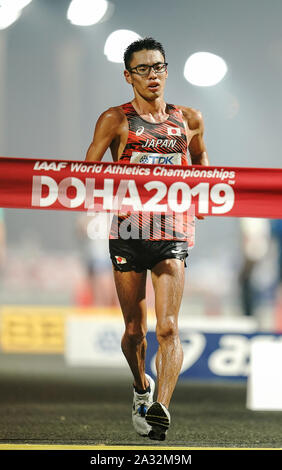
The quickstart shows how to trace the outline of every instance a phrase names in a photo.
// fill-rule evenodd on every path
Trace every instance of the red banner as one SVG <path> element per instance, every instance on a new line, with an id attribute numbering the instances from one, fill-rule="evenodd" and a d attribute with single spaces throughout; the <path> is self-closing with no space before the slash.
<path id="1" fill-rule="evenodd" d="M 193 207 L 196 215 L 213 216 L 282 218 L 282 169 L 202 166 L 183 166 L 132 164 L 41 159 L 12 158 L 0 157 L 0 207 L 13 208 L 56 210 L 97 211 L 109 211 L 120 210 L 158 212 L 187 212 Z"/>

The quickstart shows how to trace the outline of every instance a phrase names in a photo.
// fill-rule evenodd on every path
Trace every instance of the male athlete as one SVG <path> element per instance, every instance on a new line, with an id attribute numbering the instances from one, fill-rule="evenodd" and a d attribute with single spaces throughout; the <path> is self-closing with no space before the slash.
<path id="1" fill-rule="evenodd" d="M 177 231 L 170 240 L 154 239 L 150 232 L 147 239 L 124 239 L 120 236 L 109 241 L 110 253 L 112 259 L 115 284 L 125 323 L 125 329 L 121 346 L 134 377 L 132 419 L 135 430 L 141 435 L 157 440 L 164 440 L 170 424 L 169 404 L 179 376 L 183 360 L 183 353 L 178 332 L 178 315 L 183 293 L 185 260 L 188 254 L 187 240 L 177 239 Z M 203 134 L 204 128 L 201 113 L 188 107 L 167 104 L 164 99 L 164 88 L 168 74 L 165 52 L 161 44 L 152 38 L 146 38 L 133 42 L 124 52 L 125 74 L 126 82 L 132 86 L 134 98 L 131 102 L 111 108 L 102 113 L 97 122 L 93 138 L 86 155 L 86 161 L 100 161 L 107 149 L 111 149 L 114 162 L 132 164 L 164 162 L 163 155 L 167 155 L 166 164 L 189 165 L 187 155 L 189 149 L 192 165 L 209 165 Z M 153 379 L 145 373 L 145 364 L 147 321 L 146 302 L 146 277 L 148 268 L 151 272 L 155 297 L 156 333 L 159 346 L 156 358 L 158 392 L 155 403 L 153 398 L 155 385 Z"/>

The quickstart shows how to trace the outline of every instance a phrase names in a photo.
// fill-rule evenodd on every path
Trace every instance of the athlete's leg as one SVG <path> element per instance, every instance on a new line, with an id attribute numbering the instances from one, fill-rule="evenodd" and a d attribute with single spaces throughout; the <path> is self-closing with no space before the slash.
<path id="1" fill-rule="evenodd" d="M 122 350 L 126 358 L 132 372 L 134 379 L 134 384 L 138 390 L 145 390 L 149 384 L 145 376 L 145 357 L 147 345 L 146 339 L 147 327 L 147 313 L 145 296 L 146 294 L 146 282 L 147 270 L 140 273 L 133 271 L 123 272 L 114 270 L 114 277 L 117 293 L 122 311 L 125 324 L 125 331 L 121 341 Z"/>
<path id="2" fill-rule="evenodd" d="M 152 278 L 155 294 L 155 306 L 157 322 L 156 333 L 159 346 L 156 358 L 156 363 L 158 383 L 158 394 L 157 401 L 168 407 L 182 366 L 183 358 L 183 352 L 178 332 L 178 315 L 183 293 L 185 275 L 184 272 L 184 262 L 178 259 L 166 259 L 156 264 L 152 270 Z"/>

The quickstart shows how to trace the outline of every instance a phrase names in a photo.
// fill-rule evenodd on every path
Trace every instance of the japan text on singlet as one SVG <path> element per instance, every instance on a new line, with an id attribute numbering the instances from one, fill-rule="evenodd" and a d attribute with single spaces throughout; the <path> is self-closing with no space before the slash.
<path id="1" fill-rule="evenodd" d="M 127 143 L 119 160 L 120 163 L 171 165 L 188 165 L 187 152 L 187 142 L 186 131 L 182 113 L 175 105 L 167 104 L 166 112 L 170 115 L 164 122 L 158 123 L 151 123 L 140 117 L 131 102 L 121 105 L 121 107 L 127 118 L 128 124 L 128 138 Z M 194 243 L 194 229 L 195 223 L 193 215 L 183 214 L 159 214 L 144 212 L 138 214 L 134 213 L 115 216 L 111 227 L 110 238 L 123 238 L 127 226 L 128 238 L 140 238 L 151 240 L 187 240 L 190 248 Z"/>

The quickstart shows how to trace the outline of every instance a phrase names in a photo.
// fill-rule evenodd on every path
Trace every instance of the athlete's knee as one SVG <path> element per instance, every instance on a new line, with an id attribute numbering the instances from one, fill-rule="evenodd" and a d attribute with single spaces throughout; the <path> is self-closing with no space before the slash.
<path id="1" fill-rule="evenodd" d="M 157 275 L 167 273 L 165 274 L 176 276 L 176 275 L 180 275 L 183 271 L 184 264 L 183 261 L 177 258 L 169 258 L 164 260 L 163 260 L 156 264 L 153 269 L 153 272 Z"/>
<path id="2" fill-rule="evenodd" d="M 139 344 L 140 343 L 145 339 L 147 331 L 147 328 L 143 325 L 139 323 L 131 322 L 126 325 L 126 328 L 124 334 L 124 338 L 129 341 L 135 344 Z"/>
<path id="3" fill-rule="evenodd" d="M 179 336 L 178 333 L 178 328 L 177 323 L 174 318 L 170 317 L 169 317 L 164 320 L 158 322 L 156 328 L 156 334 L 158 342 L 160 343 L 160 342 L 169 338 L 176 338 Z"/>

